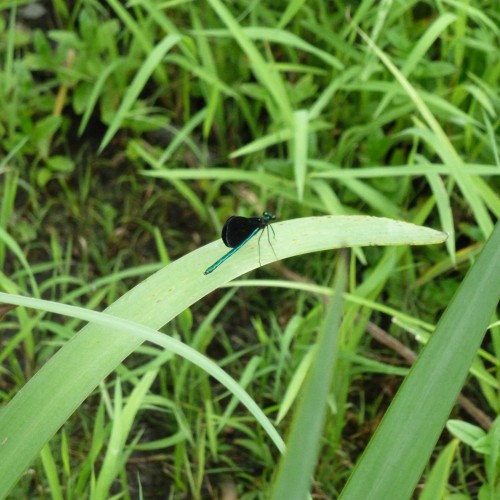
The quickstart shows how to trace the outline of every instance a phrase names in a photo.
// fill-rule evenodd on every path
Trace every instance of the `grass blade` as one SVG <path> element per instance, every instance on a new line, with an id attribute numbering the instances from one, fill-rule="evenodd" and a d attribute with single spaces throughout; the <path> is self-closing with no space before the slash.
<path id="1" fill-rule="evenodd" d="M 158 66 L 165 55 L 172 47 L 179 43 L 181 39 L 181 35 L 169 35 L 163 39 L 163 41 L 157 45 L 140 68 L 130 86 L 125 93 L 124 98 L 121 104 L 100 145 L 99 151 L 102 151 L 109 143 L 119 128 L 141 92 L 150 76 Z"/>
<path id="2" fill-rule="evenodd" d="M 292 424 L 286 452 L 280 464 L 277 477 L 271 497 L 275 499 L 306 498 L 310 488 L 320 444 L 327 406 L 327 399 L 330 389 L 332 377 L 335 370 L 338 347 L 340 340 L 340 328 L 342 313 L 342 296 L 346 281 L 346 272 L 345 265 L 340 265 L 334 293 L 322 331 L 315 348 L 315 352 L 309 375 L 302 389 L 303 397 L 300 401 Z"/>
<path id="3" fill-rule="evenodd" d="M 351 476 L 341 496 L 342 500 L 384 500 L 388 498 L 410 498 L 457 398 L 500 297 L 500 223 L 495 229 L 475 264 L 471 269 L 441 319 L 434 334 L 412 368 Z"/>
<path id="4" fill-rule="evenodd" d="M 229 388 L 234 395 L 245 404 L 264 427 L 278 448 L 282 449 L 280 437 L 259 408 L 240 386 L 213 362 L 185 344 L 175 339 L 159 333 L 155 329 L 167 323 L 185 309 L 221 285 L 258 266 L 257 242 L 249 243 L 220 270 L 207 277 L 202 274 L 207 266 L 220 256 L 223 244 L 220 240 L 186 255 L 154 274 L 119 299 L 102 313 L 57 303 L 1 293 L 1 301 L 79 318 L 90 323 L 61 348 L 6 406 L 0 414 L 0 497 L 6 494 L 43 446 L 92 391 L 117 365 L 143 342 L 148 340 L 190 360 Z M 275 253 L 283 258 L 334 247 L 382 244 L 429 244 L 442 242 L 447 237 L 443 233 L 427 228 L 392 220 L 372 217 L 325 216 L 304 218 L 273 224 L 277 237 L 273 245 Z M 263 245 L 260 258 L 263 265 L 275 260 L 274 252 Z"/>

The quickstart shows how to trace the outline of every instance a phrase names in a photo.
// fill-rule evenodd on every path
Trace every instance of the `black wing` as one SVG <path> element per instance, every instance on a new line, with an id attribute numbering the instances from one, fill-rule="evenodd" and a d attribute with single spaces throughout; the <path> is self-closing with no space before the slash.
<path id="1" fill-rule="evenodd" d="M 225 223 L 222 230 L 222 238 L 225 245 L 229 247 L 234 248 L 239 245 L 252 234 L 255 230 L 263 227 L 262 221 L 260 217 L 253 217 L 249 218 L 238 216 L 231 216 Z"/>

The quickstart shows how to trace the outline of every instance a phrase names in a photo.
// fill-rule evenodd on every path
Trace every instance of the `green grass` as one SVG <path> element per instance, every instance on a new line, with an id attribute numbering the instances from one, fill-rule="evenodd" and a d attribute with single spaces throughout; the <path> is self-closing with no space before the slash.
<path id="1" fill-rule="evenodd" d="M 498 361 L 499 231 L 493 229 L 500 213 L 498 9 L 490 2 L 326 2 L 254 3 L 133 1 L 98 3 L 85 0 L 74 5 L 54 1 L 39 19 L 31 19 L 28 2 L 0 2 L 0 290 L 3 302 L 24 306 L 0 308 L 0 497 L 109 498 L 215 498 L 234 490 L 240 498 L 339 498 L 494 498 L 500 494 Z M 276 262 L 264 236 L 260 245 L 262 264 L 271 264 L 249 279 L 228 282 L 258 266 L 256 240 L 207 277 L 202 271 L 225 251 L 221 243 L 202 246 L 217 237 L 226 218 L 232 214 L 259 215 L 267 209 L 278 215 L 273 247 L 280 259 Z M 448 232 L 445 245 L 443 236 L 380 219 L 307 217 L 327 215 L 389 218 Z M 351 247 L 349 255 L 331 249 Z"/>

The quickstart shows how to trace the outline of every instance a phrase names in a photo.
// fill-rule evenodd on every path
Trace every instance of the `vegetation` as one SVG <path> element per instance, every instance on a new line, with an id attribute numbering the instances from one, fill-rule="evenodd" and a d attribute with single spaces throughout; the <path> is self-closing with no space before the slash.
<path id="1" fill-rule="evenodd" d="M 75 498 L 283 498 L 309 490 L 314 498 L 387 498 L 387 486 L 393 498 L 495 498 L 500 496 L 499 325 L 494 313 L 500 294 L 500 228 L 493 225 L 500 213 L 500 159 L 498 141 L 500 98 L 500 14 L 492 2 L 245 2 L 129 1 L 36 2 L 9 0 L 0 3 L 0 293 L 0 402 L 0 496 Z M 266 209 L 278 215 L 273 248 L 278 255 L 304 255 L 259 268 L 253 276 L 206 294 L 255 266 L 255 251 L 236 256 L 207 277 L 202 271 L 221 254 L 221 245 L 199 248 L 216 238 L 229 215 L 259 216 Z M 349 226 L 339 235 L 322 220 L 288 220 L 313 216 L 361 214 L 405 221 L 448 232 L 446 244 L 356 247 L 350 251 L 307 251 L 366 243 L 381 221 L 362 219 L 364 227 Z M 265 235 L 258 245 L 263 264 L 274 261 Z"/>

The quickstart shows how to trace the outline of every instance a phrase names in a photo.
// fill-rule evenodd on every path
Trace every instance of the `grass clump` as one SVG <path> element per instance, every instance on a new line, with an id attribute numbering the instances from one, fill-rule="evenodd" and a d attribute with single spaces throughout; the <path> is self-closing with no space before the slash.
<path id="1" fill-rule="evenodd" d="M 5 443 L 21 451 L 15 455 L 4 450 L 0 466 L 0 495 L 71 497 L 215 498 L 234 491 L 240 498 L 283 498 L 287 485 L 320 498 L 388 498 L 388 484 L 393 498 L 439 498 L 449 494 L 494 497 L 499 488 L 498 447 L 498 326 L 493 315 L 498 301 L 498 232 L 493 225 L 500 212 L 498 134 L 498 13 L 489 2 L 361 3 L 294 2 L 278 5 L 137 1 L 126 4 L 117 1 L 3 5 L 0 26 L 0 151 L 0 286 L 4 303 L 27 307 L 2 307 L 0 392 Z M 275 260 L 265 240 L 251 243 L 207 278 L 202 271 L 225 251 L 220 244 L 198 248 L 216 236 L 229 215 L 259 216 L 265 209 L 277 214 L 275 250 L 280 259 L 250 280 L 241 280 L 205 296 L 256 266 L 257 250 L 264 265 Z M 431 227 L 448 233 L 445 239 L 384 218 Z M 296 458 L 308 457 L 302 471 L 293 467 Z M 17 443 L 14 422 L 26 439 Z M 350 254 L 326 250 L 352 246 Z M 319 391 L 323 372 L 328 390 Z M 291 446 L 283 458 L 283 439 Z"/>

